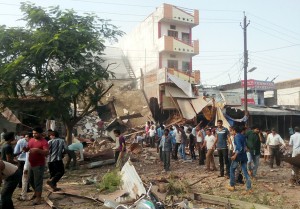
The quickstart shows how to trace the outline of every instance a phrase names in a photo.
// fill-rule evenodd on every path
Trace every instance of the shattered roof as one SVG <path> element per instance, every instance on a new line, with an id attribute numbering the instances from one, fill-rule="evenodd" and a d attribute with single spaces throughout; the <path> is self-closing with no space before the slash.
<path id="1" fill-rule="evenodd" d="M 140 117 L 128 119 L 128 122 L 125 121 L 126 125 L 133 128 L 142 125 L 144 125 L 146 121 L 153 120 L 152 115 L 145 97 L 142 91 L 138 89 L 134 89 L 130 90 L 127 87 L 132 85 L 132 81 L 114 80 L 116 81 L 111 81 L 114 85 L 107 94 L 103 97 L 101 101 L 105 104 L 112 100 L 113 100 L 114 107 L 116 111 L 117 117 L 139 113 L 143 116 Z"/>

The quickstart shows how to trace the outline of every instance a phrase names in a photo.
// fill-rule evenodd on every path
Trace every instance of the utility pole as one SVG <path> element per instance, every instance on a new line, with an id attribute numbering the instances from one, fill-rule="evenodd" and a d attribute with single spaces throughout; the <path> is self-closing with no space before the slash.
<path id="1" fill-rule="evenodd" d="M 244 106 L 245 114 L 248 110 L 247 99 L 247 76 L 248 58 L 247 41 L 247 28 L 250 23 L 250 20 L 247 24 L 247 16 L 246 18 L 245 13 L 244 11 L 244 16 L 243 27 L 241 23 L 242 30 L 243 28 L 244 40 Z"/>

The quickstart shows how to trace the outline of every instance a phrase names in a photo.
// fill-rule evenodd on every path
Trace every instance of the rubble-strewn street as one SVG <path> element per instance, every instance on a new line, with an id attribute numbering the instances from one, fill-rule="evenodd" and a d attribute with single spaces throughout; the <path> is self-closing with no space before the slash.
<path id="1" fill-rule="evenodd" d="M 158 159 L 159 157 L 155 149 L 146 147 L 138 154 L 129 153 L 131 160 L 143 182 L 147 183 L 151 182 L 155 185 L 152 189 L 165 204 L 171 204 L 170 196 L 166 198 L 166 193 L 161 193 L 157 191 L 160 188 L 167 188 L 167 184 L 171 182 L 180 182 L 187 187 L 188 193 L 173 195 L 173 199 L 174 203 L 186 199 L 193 204 L 195 208 L 204 207 L 204 206 L 216 209 L 225 207 L 220 205 L 204 203 L 192 200 L 193 194 L 198 193 L 212 195 L 216 204 L 221 197 L 264 205 L 268 208 L 274 208 L 295 209 L 300 208 L 300 203 L 298 198 L 293 198 L 300 194 L 299 186 L 292 186 L 289 182 L 291 172 L 290 165 L 286 163 L 282 163 L 282 167 L 278 168 L 270 169 L 268 165 L 261 160 L 257 179 L 252 181 L 253 185 L 253 194 L 249 195 L 244 195 L 240 194 L 245 190 L 244 185 L 239 185 L 236 192 L 230 192 L 225 188 L 229 184 L 229 180 L 223 177 L 217 178 L 218 171 L 212 172 L 206 172 L 203 166 L 199 166 L 197 160 L 193 161 L 189 160 L 185 161 L 179 160 L 177 161 L 171 160 L 171 172 L 163 172 L 163 165 Z M 96 201 L 103 201 L 103 198 L 115 197 L 117 195 L 103 194 L 99 193 L 99 183 L 102 177 L 105 173 L 114 169 L 115 165 L 104 165 L 99 168 L 89 169 L 83 169 L 88 162 L 84 162 L 81 166 L 81 170 L 68 171 L 60 182 L 62 192 L 52 193 L 48 197 L 57 208 L 75 208 L 81 209 L 88 208 L 105 208 L 102 203 Z M 29 206 L 29 202 L 20 202 L 16 200 L 16 208 L 33 208 L 33 206 Z M 49 190 L 44 185 L 44 197 L 48 196 Z M 38 206 L 34 206 L 34 208 L 51 208 L 45 204 Z M 17 197 L 20 190 L 17 189 L 14 196 Z M 85 197 L 92 198 L 87 200 Z"/>
<path id="2" fill-rule="evenodd" d="M 300 209 L 300 111 L 300 52 L 299 1 L 278 0 L 269 2 L 259 0 L 221 1 L 170 0 L 166 4 L 163 0 L 149 1 L 127 0 L 60 0 L 49 1 L 31 0 L 25 2 L 10 0 L 0 4 L 0 24 L 0 209 L 105 209 L 270 209 L 274 208 L 291 209 Z"/>

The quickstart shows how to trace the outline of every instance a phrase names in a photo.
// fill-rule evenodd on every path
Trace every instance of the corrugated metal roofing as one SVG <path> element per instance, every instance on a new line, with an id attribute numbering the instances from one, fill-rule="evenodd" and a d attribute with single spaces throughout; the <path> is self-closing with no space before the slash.
<path id="1" fill-rule="evenodd" d="M 194 97 L 192 90 L 192 87 L 190 83 L 181 79 L 176 76 L 172 75 L 173 74 L 168 73 L 168 78 L 169 78 L 181 89 L 182 89 L 183 92 L 190 97 Z"/>

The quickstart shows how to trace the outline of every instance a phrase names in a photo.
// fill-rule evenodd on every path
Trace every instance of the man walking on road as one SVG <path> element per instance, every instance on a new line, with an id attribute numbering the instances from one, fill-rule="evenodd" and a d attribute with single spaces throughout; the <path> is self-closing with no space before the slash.
<path id="1" fill-rule="evenodd" d="M 259 164 L 260 154 L 261 144 L 263 141 L 263 136 L 258 126 L 254 125 L 251 130 L 246 133 L 246 141 L 248 152 L 247 151 L 248 165 L 248 171 L 250 176 L 255 177 L 256 177 Z M 252 167 L 252 163 L 253 161 L 253 165 Z"/>
<path id="2" fill-rule="evenodd" d="M 285 146 L 285 144 L 283 140 L 280 135 L 276 132 L 275 128 L 273 128 L 271 133 L 268 135 L 266 145 L 268 145 L 270 149 L 270 167 L 273 168 L 274 161 L 274 157 L 276 160 L 276 165 L 279 166 L 280 166 L 280 145 Z"/>
<path id="3" fill-rule="evenodd" d="M 291 134 L 289 145 L 292 146 L 292 151 L 293 149 L 292 156 L 293 157 L 297 157 L 295 156 L 300 155 L 300 129 L 298 126 L 294 128 L 295 132 L 292 136 Z M 298 178 L 297 180 L 296 175 L 294 171 L 294 170 L 298 170 L 299 169 L 294 166 L 293 166 L 292 170 L 292 174 L 291 183 L 296 184 L 294 183 L 298 183 Z"/>
<path id="4" fill-rule="evenodd" d="M 57 188 L 57 183 L 61 178 L 64 175 L 65 171 L 63 161 L 63 154 L 67 149 L 67 147 L 64 139 L 59 138 L 59 135 L 57 131 L 53 131 L 50 135 L 50 140 L 48 141 L 49 147 L 48 165 L 50 174 L 50 180 L 47 181 L 47 185 L 51 187 L 53 191 L 58 191 L 61 189 Z"/>

